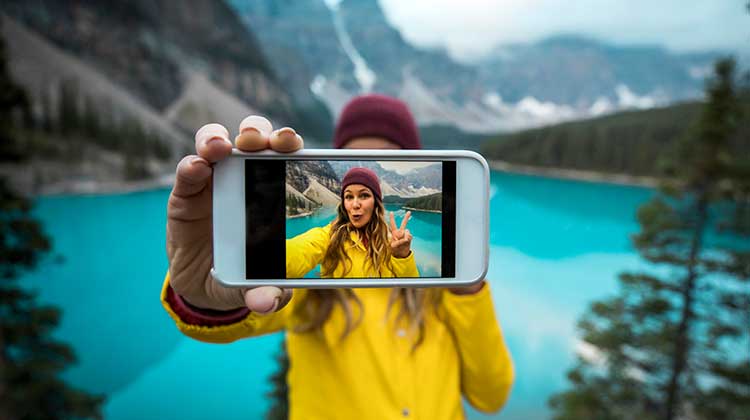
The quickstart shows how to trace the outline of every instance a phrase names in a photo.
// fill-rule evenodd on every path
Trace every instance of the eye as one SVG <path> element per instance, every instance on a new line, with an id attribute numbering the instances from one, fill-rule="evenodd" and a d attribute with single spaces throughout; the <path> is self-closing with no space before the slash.
<path id="1" fill-rule="evenodd" d="M 346 199 L 344 200 L 350 200 L 354 197 L 350 194 L 346 194 L 344 198 Z"/>
<path id="2" fill-rule="evenodd" d="M 370 194 L 368 193 L 364 193 L 360 195 L 363 199 L 366 199 L 370 197 Z"/>

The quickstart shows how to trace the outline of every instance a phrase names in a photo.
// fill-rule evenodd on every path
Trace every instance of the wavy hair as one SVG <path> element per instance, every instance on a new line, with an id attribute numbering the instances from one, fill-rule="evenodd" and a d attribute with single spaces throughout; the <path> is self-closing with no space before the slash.
<path id="1" fill-rule="evenodd" d="M 337 217 L 331 223 L 330 242 L 321 264 L 321 277 L 331 277 L 339 266 L 343 267 L 342 277 L 352 270 L 352 261 L 344 248 L 352 232 L 356 231 L 366 244 L 367 254 L 366 262 L 382 277 L 382 267 L 386 267 L 392 272 L 390 241 L 385 208 L 381 200 L 376 197 L 373 217 L 367 225 L 359 229 L 352 224 L 342 203 L 337 206 Z M 345 326 L 340 336 L 341 340 L 345 339 L 362 320 L 364 308 L 352 289 L 310 289 L 301 305 L 298 306 L 303 322 L 294 329 L 298 332 L 320 331 L 336 305 L 340 306 L 345 316 Z M 409 320 L 409 331 L 418 333 L 412 350 L 419 346 L 424 339 L 425 321 L 425 312 L 429 303 L 437 309 L 440 293 L 433 289 L 394 288 L 390 294 L 385 317 L 387 321 L 396 302 L 400 303 L 395 319 L 395 325 L 405 318 Z M 353 315 L 355 306 L 357 310 L 357 316 Z"/>

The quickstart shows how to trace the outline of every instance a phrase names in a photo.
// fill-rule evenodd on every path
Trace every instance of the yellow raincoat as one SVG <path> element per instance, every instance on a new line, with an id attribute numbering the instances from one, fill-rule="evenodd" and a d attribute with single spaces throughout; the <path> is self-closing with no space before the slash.
<path id="1" fill-rule="evenodd" d="M 488 285 L 472 295 L 457 295 L 443 289 L 438 312 L 430 309 L 426 312 L 424 341 L 412 352 L 416 333 L 407 329 L 408 321 L 395 322 L 396 306 L 385 320 L 391 289 L 353 289 L 364 307 L 360 324 L 344 339 L 340 339 L 345 323 L 344 312 L 337 304 L 320 333 L 296 333 L 293 328 L 300 322 L 294 313 L 295 306 L 304 299 L 305 289 L 296 290 L 290 303 L 280 311 L 267 315 L 249 313 L 245 318 L 231 324 L 207 327 L 186 322 L 175 312 L 166 298 L 170 282 L 167 274 L 161 295 L 163 305 L 183 333 L 200 341 L 220 343 L 286 330 L 290 368 L 288 373 L 290 420 L 325 419 L 423 419 L 432 420 L 465 418 L 461 401 L 462 394 L 477 410 L 492 412 L 500 409 L 507 399 L 514 377 L 512 362 L 497 322 Z M 328 245 L 330 230 L 330 226 L 313 229 L 287 241 L 287 277 L 301 277 L 320 262 Z M 348 277 L 367 277 L 373 273 L 365 268 L 366 250 L 355 234 L 346 248 L 354 263 Z M 418 276 L 413 254 L 403 259 L 393 258 L 394 275 L 404 277 Z M 355 319 L 360 315 L 354 304 Z"/>

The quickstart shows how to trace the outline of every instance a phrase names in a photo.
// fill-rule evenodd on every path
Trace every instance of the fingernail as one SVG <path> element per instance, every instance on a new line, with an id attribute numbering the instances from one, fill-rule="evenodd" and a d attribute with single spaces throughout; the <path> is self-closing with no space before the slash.
<path id="1" fill-rule="evenodd" d="M 272 313 L 276 311 L 280 303 L 280 297 L 276 297 L 275 299 L 274 297 L 274 302 L 272 306 L 269 310 L 262 312 L 258 311 L 258 313 L 262 315 L 266 315 Z"/>
<path id="2" fill-rule="evenodd" d="M 246 127 L 241 130 L 240 135 L 247 133 L 252 132 L 256 133 L 260 135 L 261 134 L 260 130 L 254 127 Z"/>
<path id="3" fill-rule="evenodd" d="M 259 116 L 252 115 L 245 118 L 240 124 L 239 128 L 240 134 L 247 128 L 254 128 L 258 130 L 263 136 L 268 136 L 272 130 L 272 125 L 266 118 Z"/>
<path id="4" fill-rule="evenodd" d="M 206 145 L 210 144 L 217 141 L 224 141 L 222 142 L 229 144 L 231 147 L 232 143 L 229 140 L 223 137 L 217 136 L 210 138 L 206 143 Z"/>

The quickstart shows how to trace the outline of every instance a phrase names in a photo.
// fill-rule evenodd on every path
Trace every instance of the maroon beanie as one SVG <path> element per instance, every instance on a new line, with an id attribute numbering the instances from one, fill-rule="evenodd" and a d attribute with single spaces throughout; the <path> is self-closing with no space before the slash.
<path id="1" fill-rule="evenodd" d="M 377 174 L 372 170 L 362 167 L 354 167 L 347 171 L 342 180 L 341 194 L 342 200 L 345 188 L 352 184 L 361 184 L 369 188 L 378 199 L 382 200 L 382 195 Z"/>
<path id="2" fill-rule="evenodd" d="M 395 98 L 378 94 L 368 94 L 356 97 L 349 102 L 343 109 L 336 126 L 334 138 L 334 148 L 341 148 L 351 139 L 359 137 L 383 137 L 399 145 L 404 149 L 422 149 L 417 128 L 414 118 L 405 103 Z"/>

